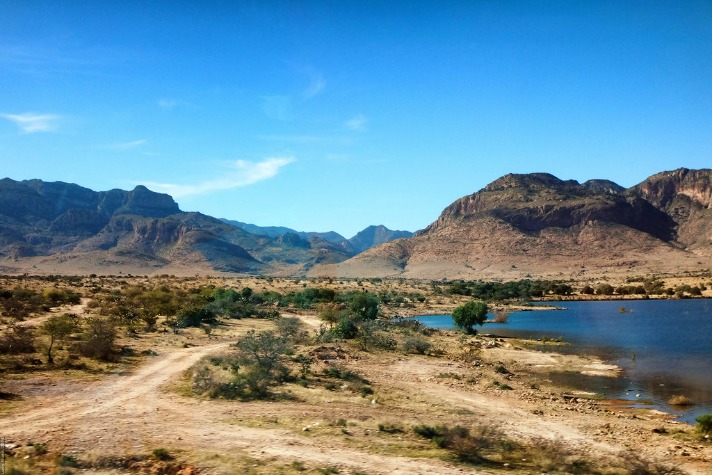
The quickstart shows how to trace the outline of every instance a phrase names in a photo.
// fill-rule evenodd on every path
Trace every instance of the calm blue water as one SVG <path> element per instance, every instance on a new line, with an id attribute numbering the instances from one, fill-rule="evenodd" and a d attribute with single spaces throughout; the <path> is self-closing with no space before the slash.
<path id="1" fill-rule="evenodd" d="M 596 392 L 609 398 L 642 401 L 662 410 L 679 415 L 681 420 L 692 423 L 699 414 L 712 412 L 712 300 L 696 299 L 692 300 L 662 300 L 574 302 L 560 302 L 561 310 L 520 311 L 510 314 L 508 324 L 485 324 L 479 331 L 500 335 L 535 339 L 544 337 L 555 338 L 562 337 L 573 345 L 552 347 L 550 351 L 592 354 L 623 367 L 621 378 L 590 377 L 567 374 L 552 374 L 553 381 Z M 441 329 L 454 328 L 449 314 L 417 317 L 425 325 Z M 685 394 L 696 404 L 683 410 L 666 405 L 672 395 Z M 620 308 L 625 306 L 626 312 L 621 314 Z"/>

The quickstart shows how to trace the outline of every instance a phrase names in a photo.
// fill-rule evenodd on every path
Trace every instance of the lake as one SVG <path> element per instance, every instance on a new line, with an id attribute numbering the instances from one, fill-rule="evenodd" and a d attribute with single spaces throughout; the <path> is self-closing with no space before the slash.
<path id="1" fill-rule="evenodd" d="M 619 365 L 623 370 L 620 378 L 594 377 L 562 373 L 552 375 L 553 382 L 595 392 L 607 398 L 630 400 L 632 405 L 656 408 L 678 415 L 680 420 L 694 424 L 698 415 L 712 412 L 712 300 L 706 299 L 688 300 L 646 300 L 561 302 L 552 304 L 562 307 L 561 310 L 518 311 L 510 314 L 508 322 L 503 324 L 487 323 L 478 331 L 500 335 L 532 339 L 561 337 L 572 345 L 551 347 L 550 351 L 579 353 L 599 356 L 605 361 Z M 444 329 L 454 328 L 449 314 L 415 317 L 427 326 Z M 666 403 L 672 395 L 686 395 L 696 404 L 687 408 L 671 407 Z"/>

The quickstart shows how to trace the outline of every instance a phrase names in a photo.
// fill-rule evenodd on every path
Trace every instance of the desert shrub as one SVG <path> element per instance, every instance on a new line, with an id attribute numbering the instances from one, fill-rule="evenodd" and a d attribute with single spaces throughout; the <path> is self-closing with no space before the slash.
<path id="1" fill-rule="evenodd" d="M 303 329 L 303 325 L 300 319 L 295 317 L 279 317 L 274 319 L 278 334 L 283 338 L 291 341 L 295 343 L 299 343 L 305 340 L 308 335 Z"/>
<path id="2" fill-rule="evenodd" d="M 291 352 L 291 346 L 285 339 L 271 332 L 265 331 L 258 333 L 251 329 L 236 345 L 238 350 L 237 361 L 243 371 L 239 373 L 235 368 L 236 378 L 233 382 L 236 390 L 243 384 L 247 390 L 242 397 L 249 398 L 263 398 L 269 396 L 269 388 L 287 380 L 290 371 L 283 363 L 285 355 Z"/>
<path id="3" fill-rule="evenodd" d="M 34 335 L 32 329 L 26 326 L 16 325 L 12 324 L 0 338 L 0 354 L 12 354 L 31 353 L 35 351 L 34 342 Z"/>
<path id="4" fill-rule="evenodd" d="M 619 464 L 629 475 L 684 475 L 686 472 L 673 465 L 643 458 L 639 453 L 632 451 L 628 451 L 621 455 Z M 588 472 L 579 472 L 583 474 Z"/>
<path id="5" fill-rule="evenodd" d="M 47 303 L 54 305 L 69 304 L 75 305 L 80 303 L 80 296 L 74 292 L 64 289 L 51 288 L 53 289 L 48 289 L 43 292 L 43 296 Z"/>
<path id="6" fill-rule="evenodd" d="M 78 466 L 78 462 L 76 458 L 74 456 L 65 454 L 62 454 L 58 456 L 57 460 L 57 464 L 62 467 L 76 467 Z"/>
<path id="7" fill-rule="evenodd" d="M 474 432 L 467 428 L 460 426 L 451 427 L 445 426 L 438 426 L 420 425 L 413 428 L 415 433 L 422 437 L 433 441 L 438 447 L 449 450 L 461 461 L 471 463 L 479 463 L 484 459 L 483 455 L 483 451 L 492 447 L 505 439 L 499 431 L 488 426 L 482 427 Z"/>
<path id="8" fill-rule="evenodd" d="M 198 394 L 202 394 L 210 390 L 215 386 L 212 371 L 208 365 L 202 364 L 193 370 L 192 381 L 193 391 Z"/>
<path id="9" fill-rule="evenodd" d="M 331 328 L 339 321 L 341 309 L 339 304 L 331 302 L 329 303 L 324 303 L 319 305 L 318 318 L 328 324 Z"/>
<path id="10" fill-rule="evenodd" d="M 403 433 L 404 431 L 403 427 L 398 424 L 396 424 L 389 422 L 379 423 L 377 427 L 380 432 L 391 434 Z"/>
<path id="11" fill-rule="evenodd" d="M 185 308 L 178 311 L 176 318 L 180 327 L 198 327 L 202 324 L 214 324 L 217 320 L 217 316 L 214 310 L 208 307 L 201 307 L 193 306 L 191 307 Z"/>
<path id="12" fill-rule="evenodd" d="M 368 320 L 364 320 L 357 323 L 357 338 L 362 350 L 367 351 L 372 348 L 390 351 L 394 350 L 397 346 L 397 342 L 387 331 L 387 324 Z"/>
<path id="13" fill-rule="evenodd" d="M 300 373 L 302 378 L 305 379 L 310 371 L 312 362 L 314 361 L 313 358 L 304 355 L 300 353 L 300 354 L 293 358 L 292 361 L 300 365 Z"/>
<path id="14" fill-rule="evenodd" d="M 501 310 L 499 310 L 494 313 L 494 322 L 497 323 L 506 323 L 508 322 L 509 314 L 508 312 Z"/>
<path id="15" fill-rule="evenodd" d="M 157 448 L 152 451 L 152 455 L 157 459 L 163 461 L 168 461 L 173 459 L 174 458 L 167 449 L 163 448 Z"/>
<path id="16" fill-rule="evenodd" d="M 356 337 L 358 333 L 358 328 L 355 322 L 351 318 L 345 317 L 340 320 L 330 332 L 337 338 L 348 339 L 352 339 Z"/>
<path id="17" fill-rule="evenodd" d="M 94 317 L 87 319 L 79 347 L 80 352 L 85 356 L 103 359 L 110 359 L 115 353 L 114 343 L 117 336 L 117 331 L 115 326 L 107 319 L 99 317 Z"/>
<path id="18" fill-rule="evenodd" d="M 700 416 L 696 418 L 697 428 L 703 433 L 708 433 L 712 432 L 712 413 L 708 413 Z"/>
<path id="19" fill-rule="evenodd" d="M 692 400 L 688 397 L 683 395 L 674 395 L 668 400 L 668 404 L 672 406 L 688 406 L 693 404 Z"/>
<path id="20" fill-rule="evenodd" d="M 324 376 L 344 381 L 350 383 L 346 387 L 351 391 L 359 394 L 364 397 L 368 395 L 373 394 L 373 390 L 370 386 L 370 382 L 353 371 L 334 366 L 328 368 L 323 371 Z M 341 385 L 329 382 L 324 386 L 330 390 L 335 390 L 341 387 Z"/>
<path id="21" fill-rule="evenodd" d="M 607 283 L 602 283 L 598 285 L 597 284 L 595 291 L 596 294 L 601 295 L 613 295 L 615 288 L 611 285 Z"/>
<path id="22" fill-rule="evenodd" d="M 420 337 L 414 336 L 410 336 L 405 338 L 403 342 L 403 350 L 407 353 L 425 354 L 430 350 L 432 346 L 430 342 Z"/>
<path id="23" fill-rule="evenodd" d="M 33 450 L 35 455 L 44 455 L 48 453 L 48 449 L 47 448 L 44 444 L 38 443 L 34 443 L 32 444 Z"/>
<path id="24" fill-rule="evenodd" d="M 584 295 L 592 295 L 595 293 L 595 289 L 589 285 L 585 285 L 581 290 L 580 293 Z"/>

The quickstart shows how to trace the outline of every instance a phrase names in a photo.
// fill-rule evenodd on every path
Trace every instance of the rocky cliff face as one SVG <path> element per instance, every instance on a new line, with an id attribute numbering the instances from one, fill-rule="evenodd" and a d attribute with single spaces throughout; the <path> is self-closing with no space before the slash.
<path id="1" fill-rule="evenodd" d="M 666 214 L 674 224 L 676 242 L 681 246 L 695 253 L 705 256 L 712 256 L 712 170 L 689 170 L 684 168 L 673 171 L 660 173 L 652 176 L 630 190 L 631 194 L 642 198 Z"/>
<path id="2" fill-rule="evenodd" d="M 523 276 L 551 272 L 556 275 L 572 275 L 592 269 L 648 269 L 674 268 L 680 264 L 705 267 L 712 264 L 701 258 L 712 255 L 711 170 L 680 170 L 656 175 L 628 190 L 606 180 L 592 180 L 581 184 L 572 180 L 565 181 L 544 173 L 521 175 L 509 174 L 493 182 L 478 192 L 457 200 L 445 209 L 436 221 L 409 240 L 402 240 L 375 248 L 339 265 L 337 274 L 400 275 L 418 277 L 454 277 L 477 278 L 486 272 L 498 277 L 509 274 Z"/>

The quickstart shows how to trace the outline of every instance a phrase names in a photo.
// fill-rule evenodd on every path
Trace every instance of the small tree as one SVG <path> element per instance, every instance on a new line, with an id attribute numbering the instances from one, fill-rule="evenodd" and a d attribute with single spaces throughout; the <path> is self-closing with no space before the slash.
<path id="1" fill-rule="evenodd" d="M 67 337 L 76 331 L 78 327 L 76 320 L 76 315 L 70 314 L 64 314 L 60 315 L 53 315 L 40 326 L 40 332 L 48 336 L 50 341 L 47 350 L 47 361 L 49 365 L 54 363 L 52 352 L 55 342 L 64 340 Z"/>
<path id="2" fill-rule="evenodd" d="M 86 327 L 82 335 L 82 341 L 79 347 L 82 354 L 86 356 L 103 359 L 109 359 L 112 355 L 114 351 L 114 344 L 117 334 L 116 327 L 107 319 L 96 317 L 87 319 Z"/>
<path id="3" fill-rule="evenodd" d="M 454 309 L 452 315 L 452 319 L 456 326 L 469 334 L 475 335 L 477 332 L 473 327 L 476 325 L 482 325 L 485 321 L 488 309 L 485 303 L 478 301 L 472 300 Z"/>
<path id="4" fill-rule="evenodd" d="M 378 298 L 371 294 L 364 292 L 354 295 L 349 304 L 349 309 L 357 317 L 364 320 L 373 320 L 377 318 L 379 310 L 378 306 L 379 304 Z"/>
<path id="5" fill-rule="evenodd" d="M 257 333 L 251 329 L 236 345 L 239 351 L 237 361 L 244 372 L 236 374 L 236 382 L 245 384 L 249 390 L 249 396 L 253 398 L 263 398 L 269 395 L 269 387 L 280 383 L 288 376 L 289 370 L 283 363 L 284 355 L 290 352 L 291 348 L 286 340 L 268 331 Z"/>
<path id="6" fill-rule="evenodd" d="M 339 305 L 335 303 L 325 303 L 319 306 L 319 310 L 318 317 L 323 321 L 329 324 L 329 328 L 333 328 L 335 324 L 339 321 L 341 311 Z"/>

